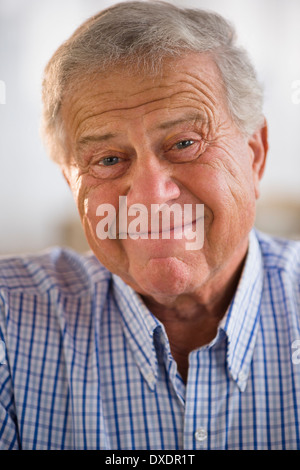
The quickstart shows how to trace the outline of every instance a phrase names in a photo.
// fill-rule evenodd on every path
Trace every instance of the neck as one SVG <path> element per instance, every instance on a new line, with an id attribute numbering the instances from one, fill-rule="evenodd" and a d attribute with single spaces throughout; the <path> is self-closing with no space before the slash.
<path id="1" fill-rule="evenodd" d="M 187 381 L 188 363 L 188 356 L 190 352 L 210 342 L 216 335 L 219 323 L 224 316 L 236 290 L 243 268 L 246 256 L 246 254 L 233 271 L 227 271 L 227 277 L 223 272 L 219 275 L 214 277 L 213 282 L 209 281 L 196 292 L 190 295 L 183 295 L 171 300 L 169 298 L 164 304 L 151 297 L 144 297 L 144 301 L 151 312 L 163 323 L 169 340 L 171 351 L 183 379 Z"/>
<path id="2" fill-rule="evenodd" d="M 233 271 L 227 272 L 227 276 L 222 272 L 210 279 L 196 291 L 190 294 L 183 294 L 174 298 L 156 298 L 152 296 L 143 296 L 144 301 L 147 306 L 152 312 L 162 323 L 166 323 L 176 321 L 183 322 L 188 322 L 198 320 L 209 317 L 218 319 L 220 321 L 224 315 L 232 299 L 238 284 L 243 268 L 246 256 L 246 254 Z"/>

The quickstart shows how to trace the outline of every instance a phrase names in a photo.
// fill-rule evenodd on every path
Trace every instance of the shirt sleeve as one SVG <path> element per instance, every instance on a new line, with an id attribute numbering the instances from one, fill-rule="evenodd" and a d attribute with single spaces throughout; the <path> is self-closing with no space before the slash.
<path id="1" fill-rule="evenodd" d="M 3 324 L 3 308 L 2 297 L 0 294 L 0 450 L 5 450 L 20 449 L 19 443 L 17 422 L 15 410 L 13 387 L 8 361 L 8 357 L 6 348 Z"/>
<path id="2" fill-rule="evenodd" d="M 2 362 L 0 365 L 0 450 L 6 450 L 19 449 L 18 431 L 14 406 L 14 401 L 12 389 L 12 383 L 7 364 Z M 3 341 L 0 341 L 0 347 L 3 348 Z"/>
<path id="3" fill-rule="evenodd" d="M 19 449 L 17 432 L 15 424 L 12 418 L 3 406 L 4 405 L 0 404 L 0 425 L 1 423 L 0 432 L 0 450 L 15 450 Z"/>

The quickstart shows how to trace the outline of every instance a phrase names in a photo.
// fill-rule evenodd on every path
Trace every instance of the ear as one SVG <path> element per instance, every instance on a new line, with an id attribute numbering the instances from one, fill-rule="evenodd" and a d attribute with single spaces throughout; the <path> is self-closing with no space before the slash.
<path id="1" fill-rule="evenodd" d="M 267 154 L 268 150 L 268 132 L 267 123 L 265 119 L 263 126 L 256 131 L 248 140 L 248 145 L 251 153 L 252 161 L 252 170 L 254 186 L 256 199 L 259 199 L 260 191 L 259 184 L 264 172 L 266 161 Z"/>

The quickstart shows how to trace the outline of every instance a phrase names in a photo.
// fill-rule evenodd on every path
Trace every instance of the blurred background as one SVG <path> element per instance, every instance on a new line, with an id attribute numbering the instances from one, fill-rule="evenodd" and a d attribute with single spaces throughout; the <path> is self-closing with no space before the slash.
<path id="1" fill-rule="evenodd" d="M 0 254 L 38 251 L 53 245 L 65 245 L 81 251 L 87 248 L 72 197 L 58 167 L 48 159 L 39 135 L 39 125 L 41 110 L 40 92 L 43 69 L 51 55 L 62 42 L 70 36 L 74 29 L 88 17 L 117 2 L 108 0 L 0 0 L 0 231 Z M 256 226 L 260 229 L 275 235 L 300 239 L 300 4 L 300 0 L 172 0 L 177 5 L 205 8 L 221 13 L 235 24 L 240 41 L 249 51 L 265 90 L 265 114 L 268 120 L 270 149 L 266 171 L 261 187 L 261 197 L 258 204 Z"/>

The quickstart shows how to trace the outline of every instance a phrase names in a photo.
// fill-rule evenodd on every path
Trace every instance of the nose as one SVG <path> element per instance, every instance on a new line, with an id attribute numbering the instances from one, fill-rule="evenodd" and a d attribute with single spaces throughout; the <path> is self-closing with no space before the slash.
<path id="1" fill-rule="evenodd" d="M 137 159 L 133 169 L 129 177 L 129 186 L 127 194 L 127 204 L 130 206 L 136 204 L 143 204 L 148 208 L 150 208 L 151 204 L 167 204 L 177 199 L 180 195 L 180 189 L 177 183 L 172 177 L 172 173 L 171 168 L 162 161 L 160 161 L 158 157 L 152 154 L 144 157 L 143 159 Z"/>

